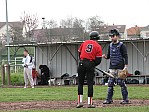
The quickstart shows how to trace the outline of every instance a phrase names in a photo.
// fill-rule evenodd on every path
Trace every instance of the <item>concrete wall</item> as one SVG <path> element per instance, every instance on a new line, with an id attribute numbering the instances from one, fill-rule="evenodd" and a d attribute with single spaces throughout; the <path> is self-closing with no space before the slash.
<path id="1" fill-rule="evenodd" d="M 50 68 L 53 75 L 53 77 L 59 77 L 65 73 L 70 73 L 68 74 L 73 75 L 77 73 L 77 64 L 76 62 L 69 52 L 66 48 L 65 46 L 61 46 L 60 48 L 52 60 L 53 61 L 49 61 L 52 57 L 54 53 L 55 53 L 57 48 L 58 48 L 60 44 L 55 45 L 43 47 L 36 47 L 36 67 L 39 68 L 37 67 L 41 64 L 46 64 Z M 135 70 L 137 70 L 141 71 L 141 74 L 148 74 L 149 76 L 149 56 L 147 56 L 145 62 L 144 59 L 142 56 L 130 42 L 126 42 L 128 43 L 125 43 L 127 47 L 128 51 L 129 61 L 129 71 L 130 73 L 134 73 Z M 143 42 L 134 42 L 134 44 L 142 53 L 146 55 L 149 50 L 149 42 L 146 42 L 146 49 L 143 48 L 144 44 Z M 81 45 L 67 45 L 70 50 L 76 59 L 78 59 L 78 51 L 77 53 L 78 47 Z M 103 58 L 102 62 L 99 67 L 102 69 L 107 71 L 109 66 L 109 61 L 108 61 L 104 59 Z M 107 44 L 101 44 L 103 48 L 103 53 L 107 53 L 107 50 L 109 45 Z M 144 52 L 145 49 L 145 53 Z"/>

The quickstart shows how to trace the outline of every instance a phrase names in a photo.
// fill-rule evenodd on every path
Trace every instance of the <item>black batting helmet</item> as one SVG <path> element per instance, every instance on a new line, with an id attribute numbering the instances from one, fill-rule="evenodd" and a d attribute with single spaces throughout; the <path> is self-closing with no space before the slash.
<path id="1" fill-rule="evenodd" d="M 90 39 L 93 40 L 98 40 L 99 38 L 99 33 L 96 31 L 92 31 L 89 36 L 90 36 Z"/>
<path id="2" fill-rule="evenodd" d="M 109 36 L 116 36 L 114 35 L 119 36 L 120 36 L 120 34 L 118 30 L 119 29 L 112 29 L 111 31 L 110 29 Z"/>

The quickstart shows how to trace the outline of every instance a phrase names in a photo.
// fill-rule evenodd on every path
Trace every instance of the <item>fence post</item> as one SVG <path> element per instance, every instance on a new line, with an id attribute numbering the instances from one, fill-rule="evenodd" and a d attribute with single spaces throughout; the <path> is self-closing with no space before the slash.
<path id="1" fill-rule="evenodd" d="M 1 66 L 2 70 L 2 86 L 4 86 L 5 82 L 5 69 L 4 64 Z"/>
<path id="2" fill-rule="evenodd" d="M 10 83 L 10 65 L 9 64 L 5 64 L 4 67 L 4 72 L 6 70 L 5 74 L 6 72 L 7 74 L 7 84 L 9 87 Z"/>
<path id="3" fill-rule="evenodd" d="M 7 64 L 7 79 L 8 87 L 11 83 L 10 76 L 10 66 L 11 65 Z"/>

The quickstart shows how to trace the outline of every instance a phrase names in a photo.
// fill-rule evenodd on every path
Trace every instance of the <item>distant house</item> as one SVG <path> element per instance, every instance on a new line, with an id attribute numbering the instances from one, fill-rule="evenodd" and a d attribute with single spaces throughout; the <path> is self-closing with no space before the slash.
<path id="1" fill-rule="evenodd" d="M 82 28 L 53 28 L 55 29 L 50 29 L 50 35 L 51 39 L 59 41 L 59 40 L 62 41 L 73 41 L 74 39 L 74 41 L 80 38 L 83 38 L 84 36 L 84 29 Z"/>
<path id="2" fill-rule="evenodd" d="M 142 27 L 138 27 L 137 25 L 134 27 L 130 27 L 132 28 L 127 29 L 127 34 L 129 39 L 134 38 L 140 38 L 140 31 Z"/>
<path id="3" fill-rule="evenodd" d="M 149 38 L 149 25 L 145 27 L 142 27 L 140 30 L 140 37 L 143 38 Z"/>
<path id="4" fill-rule="evenodd" d="M 79 38 L 83 38 L 84 36 L 84 29 L 82 28 L 63 28 L 59 27 L 61 28 L 46 29 L 37 29 L 32 31 L 32 38 L 35 40 L 33 41 L 42 42 L 48 41 L 53 42 L 60 42 L 64 41 L 62 42 L 70 41 L 74 41 L 78 39 Z"/>
<path id="5" fill-rule="evenodd" d="M 114 29 L 118 29 L 121 35 L 121 39 L 127 39 L 127 36 L 126 25 L 105 25 L 101 26 L 95 29 L 98 31 L 100 35 L 100 39 L 103 40 L 109 40 L 109 32 L 110 30 L 116 28 Z"/>
<path id="6" fill-rule="evenodd" d="M 23 24 L 20 22 L 9 22 L 8 24 L 8 28 L 10 39 L 10 41 L 13 41 L 16 35 L 20 35 L 21 37 L 23 30 Z M 5 42 L 6 40 L 6 36 L 7 32 L 6 31 L 7 27 L 6 26 L 6 22 L 0 22 L 0 41 Z"/>

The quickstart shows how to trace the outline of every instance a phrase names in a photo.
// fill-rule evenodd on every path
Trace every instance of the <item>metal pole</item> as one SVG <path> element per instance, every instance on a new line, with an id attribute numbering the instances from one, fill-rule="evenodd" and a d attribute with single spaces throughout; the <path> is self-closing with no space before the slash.
<path id="1" fill-rule="evenodd" d="M 50 62 L 51 62 L 55 55 L 56 55 L 60 48 L 63 44 L 60 44 L 56 50 L 56 51 L 52 56 L 50 60 Z"/>
<path id="2" fill-rule="evenodd" d="M 8 51 L 8 61 L 7 59 L 9 65 L 10 63 L 10 54 L 9 41 L 10 40 L 8 32 L 8 11 L 7 4 L 7 0 L 5 0 L 6 6 L 6 24 L 7 30 L 6 28 L 7 35 L 7 39 Z"/>
<path id="3" fill-rule="evenodd" d="M 34 64 L 35 68 L 37 68 L 36 65 L 37 67 L 36 61 L 37 63 L 36 58 L 36 47 L 34 47 Z"/>
<path id="4" fill-rule="evenodd" d="M 17 71 L 17 60 L 15 56 L 15 74 Z"/>
<path id="5" fill-rule="evenodd" d="M 133 42 L 131 42 L 131 43 L 141 55 L 143 58 L 144 56 L 142 52 L 141 52 Z"/>
<path id="6" fill-rule="evenodd" d="M 143 65 L 143 69 L 145 77 L 145 84 L 147 84 L 146 69 L 145 68 L 146 62 L 145 58 L 147 57 L 145 57 L 146 51 L 146 44 L 144 39 L 144 55 L 143 59 L 144 59 Z"/>
<path id="7" fill-rule="evenodd" d="M 42 28 L 45 29 L 46 29 L 45 22 L 45 18 L 44 17 L 42 18 L 43 22 Z"/>
<path id="8" fill-rule="evenodd" d="M 64 45 L 68 51 L 74 59 L 75 60 L 77 65 L 78 65 L 78 62 L 74 55 L 73 55 L 71 51 L 68 47 L 68 46 L 64 44 Z"/>

